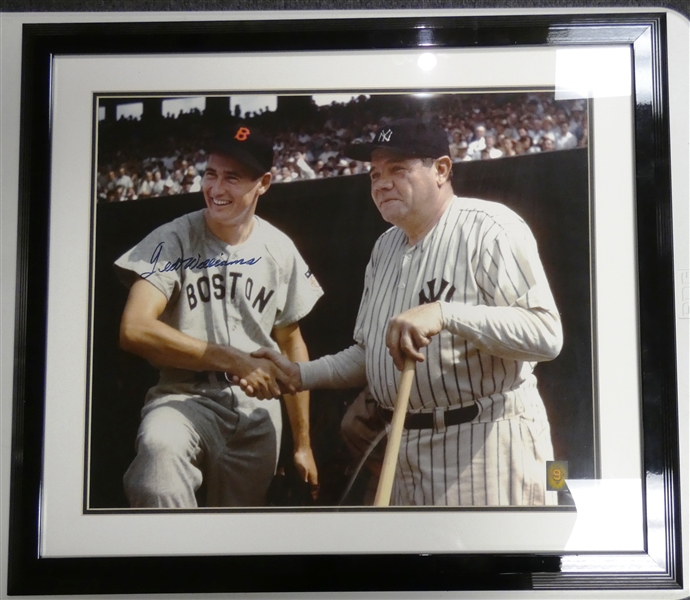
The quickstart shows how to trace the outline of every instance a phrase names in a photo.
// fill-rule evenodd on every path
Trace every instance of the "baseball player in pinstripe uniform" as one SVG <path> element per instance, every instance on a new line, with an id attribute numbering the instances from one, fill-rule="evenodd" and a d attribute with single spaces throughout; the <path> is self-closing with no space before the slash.
<path id="1" fill-rule="evenodd" d="M 418 361 L 397 466 L 392 502 L 402 505 L 541 505 L 555 503 L 555 492 L 546 491 L 546 461 L 553 459 L 549 425 L 533 371 L 536 362 L 556 358 L 563 344 L 560 319 L 531 232 L 522 219 L 502 204 L 454 196 L 451 184 L 451 162 L 446 134 L 441 128 L 413 119 L 403 119 L 380 129 L 372 143 L 349 146 L 349 157 L 371 161 L 371 194 L 383 218 L 394 226 L 378 238 L 366 270 L 364 291 L 356 323 L 353 346 L 337 354 L 295 366 L 272 351 L 263 351 L 258 355 L 270 357 L 289 374 L 296 389 L 368 385 L 385 420 L 390 420 L 397 392 L 398 376 L 407 355 Z"/>
<path id="2" fill-rule="evenodd" d="M 269 360 L 250 357 L 250 352 L 264 345 L 279 350 L 292 360 L 309 360 L 297 321 L 307 314 L 323 292 L 288 236 L 253 214 L 259 198 L 271 184 L 272 143 L 246 127 L 238 127 L 225 138 L 219 139 L 210 154 L 202 185 L 206 207 L 161 226 L 116 261 L 117 272 L 130 289 L 121 324 L 121 345 L 161 368 L 160 382 L 148 392 L 136 441 L 137 453 L 124 478 L 125 490 L 132 508 L 195 508 L 195 493 L 205 480 L 207 506 L 258 506 L 266 503 L 266 495 L 275 472 L 281 435 L 281 412 L 278 400 L 261 401 L 291 390 L 283 373 Z M 297 472 L 312 485 L 317 485 L 317 473 L 309 438 L 309 395 L 303 392 L 284 396 L 295 442 L 294 456 Z M 239 376 L 252 384 L 256 400 L 230 384 L 228 374 Z"/>

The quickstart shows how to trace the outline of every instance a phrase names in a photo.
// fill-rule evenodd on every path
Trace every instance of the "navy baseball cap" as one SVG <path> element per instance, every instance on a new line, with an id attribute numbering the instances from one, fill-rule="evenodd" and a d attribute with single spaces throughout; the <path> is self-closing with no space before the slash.
<path id="1" fill-rule="evenodd" d="M 405 156 L 424 158 L 436 158 L 450 155 L 449 146 L 446 132 L 443 128 L 417 119 L 405 118 L 393 122 L 379 128 L 373 141 L 368 143 L 353 143 L 346 147 L 345 155 L 351 158 L 362 161 L 370 161 L 372 152 L 377 149 L 388 149 Z"/>
<path id="2" fill-rule="evenodd" d="M 262 174 L 270 171 L 273 164 L 274 154 L 272 142 L 249 125 L 236 125 L 224 134 L 218 134 L 213 140 L 209 149 L 209 153 L 215 153 L 230 157 L 235 159 L 257 172 Z"/>

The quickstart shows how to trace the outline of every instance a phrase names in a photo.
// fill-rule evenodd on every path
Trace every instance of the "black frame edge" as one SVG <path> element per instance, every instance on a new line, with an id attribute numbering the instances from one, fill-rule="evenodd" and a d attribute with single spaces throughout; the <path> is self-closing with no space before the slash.
<path id="1" fill-rule="evenodd" d="M 644 433 L 646 486 L 663 490 L 664 530 L 648 536 L 653 562 L 662 569 L 645 568 L 635 572 L 563 572 L 560 555 L 482 555 L 368 555 L 204 557 L 41 559 L 38 553 L 46 346 L 44 336 L 47 319 L 47 279 L 27 277 L 32 264 L 48 264 L 49 170 L 41 177 L 32 176 L 32 166 L 50 163 L 50 80 L 53 55 L 83 52 L 85 47 L 101 47 L 96 53 L 112 52 L 112 41 L 125 33 L 114 28 L 105 42 L 97 25 L 26 25 L 23 33 L 19 236 L 18 245 L 16 331 L 8 590 L 10 594 L 320 591 L 389 591 L 554 589 L 679 589 L 682 585 L 677 396 L 674 343 L 673 282 L 670 187 L 670 155 L 665 14 L 659 13 L 628 14 L 510 18 L 510 24 L 498 18 L 384 18 L 379 24 L 391 34 L 378 39 L 392 48 L 415 44 L 415 24 L 438 28 L 438 47 L 458 43 L 452 32 L 462 22 L 469 31 L 460 35 L 462 46 L 505 45 L 506 27 L 532 28 L 521 42 L 557 45 L 560 37 L 552 25 L 581 28 L 613 20 L 622 28 L 628 27 L 625 40 L 641 56 L 648 51 L 651 58 L 647 72 L 635 73 L 638 99 L 650 91 L 649 102 L 638 102 L 635 110 L 640 296 L 641 355 L 644 424 L 653 423 Z M 278 31 L 269 50 L 293 49 L 276 47 L 303 25 L 298 45 L 328 33 L 327 49 L 346 43 L 371 48 L 371 39 L 359 20 L 318 22 L 254 22 L 248 27 L 234 23 L 147 23 L 135 25 L 142 37 L 128 51 L 147 52 L 145 37 L 187 35 L 183 51 L 196 52 L 205 27 L 220 31 L 238 27 L 237 45 L 272 27 Z M 305 585 L 303 574 L 310 569 L 331 574 L 329 585 Z M 279 589 L 264 578 L 259 586 L 252 572 L 273 570 Z M 209 574 L 233 573 L 233 588 Z M 654 222 L 655 239 L 647 240 L 644 225 Z M 125 570 L 132 574 L 128 583 L 116 576 Z M 498 27 L 498 33 L 477 34 L 489 26 Z M 403 573 L 403 579 L 391 579 L 389 572 Z M 473 578 L 458 575 L 472 567 Z M 211 36 L 209 44 L 221 44 L 221 38 Z M 358 583 L 352 582 L 352 572 L 360 572 Z M 655 290 L 642 289 L 647 282 L 653 282 Z M 415 572 L 424 572 L 424 581 L 415 578 Z M 341 37 L 331 35 L 336 28 L 342 28 Z M 653 509 L 647 504 L 649 528 Z M 593 43 L 585 35 L 577 43 Z M 40 440 L 39 448 L 26 442 Z M 657 292 L 662 299 L 660 318 Z M 184 560 L 185 569 L 174 568 Z M 652 84 L 644 89 L 646 77 Z"/>
<path id="2" fill-rule="evenodd" d="M 681 506 L 678 427 L 675 318 L 671 181 L 670 128 L 666 18 L 653 19 L 648 31 L 633 44 L 633 52 L 641 57 L 640 62 L 648 67 L 639 69 L 645 81 L 635 80 L 637 102 L 635 124 L 637 144 L 635 149 L 638 223 L 638 273 L 640 286 L 646 282 L 649 287 L 639 292 L 640 333 L 642 338 L 640 362 L 643 424 L 660 423 L 663 435 L 657 436 L 653 427 L 644 426 L 643 433 L 645 483 L 647 489 L 662 490 L 667 504 L 664 515 L 662 543 L 660 528 L 653 524 L 658 518 L 647 504 L 648 550 L 671 577 L 682 584 L 682 572 L 680 528 L 680 516 L 672 508 Z M 655 223 L 656 238 L 649 239 L 642 225 L 647 221 Z"/>

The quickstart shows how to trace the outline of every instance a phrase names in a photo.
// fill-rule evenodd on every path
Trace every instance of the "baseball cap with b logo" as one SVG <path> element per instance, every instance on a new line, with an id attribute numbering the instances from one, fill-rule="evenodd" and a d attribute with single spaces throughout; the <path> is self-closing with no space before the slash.
<path id="1" fill-rule="evenodd" d="M 237 125 L 215 135 L 209 148 L 209 153 L 216 153 L 234 158 L 258 173 L 262 174 L 271 170 L 274 155 L 272 142 L 249 125 Z"/>
<path id="2" fill-rule="evenodd" d="M 346 147 L 345 152 L 346 156 L 360 161 L 370 161 L 372 152 L 377 149 L 388 149 L 404 156 L 423 158 L 436 158 L 450 155 L 447 135 L 444 129 L 436 125 L 428 123 L 418 119 L 404 118 L 379 128 L 372 142 L 364 143 L 353 143 Z"/>

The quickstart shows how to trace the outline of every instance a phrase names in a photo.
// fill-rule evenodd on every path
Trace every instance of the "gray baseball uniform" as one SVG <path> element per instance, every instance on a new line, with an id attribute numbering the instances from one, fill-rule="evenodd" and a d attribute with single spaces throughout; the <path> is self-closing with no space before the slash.
<path id="1" fill-rule="evenodd" d="M 116 261 L 117 272 L 128 286 L 140 278 L 146 279 L 166 296 L 168 303 L 160 318 L 165 323 L 194 338 L 238 349 L 249 353 L 263 346 L 278 349 L 270 331 L 295 323 L 308 313 L 323 292 L 290 239 L 267 222 L 255 216 L 255 226 L 248 240 L 236 246 L 227 245 L 208 230 L 203 209 L 181 217 L 158 228 Z M 237 387 L 230 386 L 223 374 L 194 372 L 166 367 L 162 369 L 159 382 L 147 395 L 137 440 L 137 456 L 125 476 L 125 487 L 131 506 L 188 507 L 196 505 L 195 494 L 203 479 L 207 485 L 207 505 L 212 506 L 253 506 L 263 504 L 277 462 L 281 431 L 280 407 L 278 400 L 260 401 L 248 397 Z"/>
<path id="2" fill-rule="evenodd" d="M 546 460 L 553 460 L 549 425 L 533 372 L 536 361 L 554 359 L 563 343 L 560 319 L 530 231 L 522 219 L 503 205 L 487 201 L 456 197 L 432 230 L 417 245 L 410 247 L 404 232 L 395 226 L 381 236 L 372 251 L 354 335 L 357 344 L 340 354 L 300 365 L 305 389 L 333 382 L 357 381 L 363 367 L 372 393 L 383 410 L 394 408 L 399 376 L 384 342 L 389 318 L 423 303 L 440 301 L 445 329 L 432 338 L 423 363 L 417 363 L 408 412 L 432 414 L 434 427 L 404 430 L 393 493 L 393 502 L 408 505 L 541 505 L 555 502 L 555 493 L 546 491 Z M 469 422 L 445 426 L 443 414 L 456 408 L 476 406 L 479 413 Z"/>

